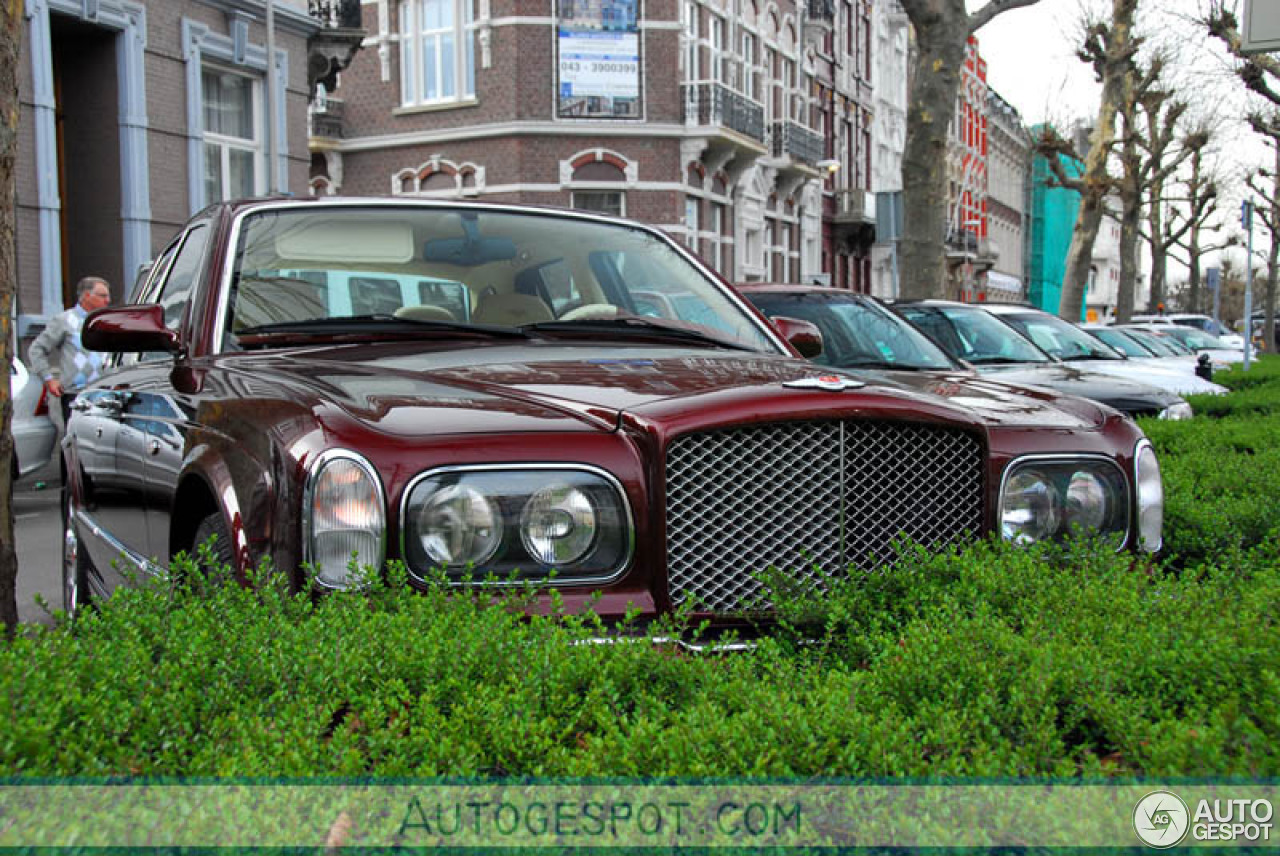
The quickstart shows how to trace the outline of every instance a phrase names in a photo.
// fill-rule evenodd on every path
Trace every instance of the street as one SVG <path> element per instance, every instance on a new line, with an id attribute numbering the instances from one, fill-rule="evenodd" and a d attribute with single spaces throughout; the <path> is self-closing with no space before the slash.
<path id="1" fill-rule="evenodd" d="M 62 609 L 60 572 L 61 532 L 59 466 L 55 460 L 16 482 L 13 488 L 15 538 L 18 563 L 17 590 L 18 615 L 21 622 L 51 624 L 53 618 L 45 608 L 36 603 L 37 594 L 46 601 L 49 609 Z"/>

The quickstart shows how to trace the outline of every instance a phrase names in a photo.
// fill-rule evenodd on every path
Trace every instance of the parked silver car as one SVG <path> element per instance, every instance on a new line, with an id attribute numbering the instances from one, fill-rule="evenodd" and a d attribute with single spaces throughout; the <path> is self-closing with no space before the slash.
<path id="1" fill-rule="evenodd" d="M 11 463 L 11 472 L 14 478 L 28 474 L 49 461 L 56 442 L 57 431 L 48 414 L 47 403 L 43 396 L 43 385 L 38 378 L 32 376 L 16 354 L 10 366 L 10 391 L 13 404 L 12 431 L 14 443 L 14 454 Z"/>

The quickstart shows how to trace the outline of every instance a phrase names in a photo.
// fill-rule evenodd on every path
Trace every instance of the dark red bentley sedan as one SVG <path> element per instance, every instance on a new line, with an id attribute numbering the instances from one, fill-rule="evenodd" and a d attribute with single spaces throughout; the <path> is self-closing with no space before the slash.
<path id="1" fill-rule="evenodd" d="M 724 616 L 767 607 L 759 575 L 770 567 L 805 584 L 886 564 L 900 535 L 931 545 L 994 531 L 1020 543 L 1059 537 L 1075 526 L 1094 531 L 1117 548 L 1159 549 L 1163 500 L 1156 456 L 1135 423 L 1110 409 L 1048 392 L 1024 394 L 956 372 L 888 373 L 818 368 L 796 355 L 821 345 L 815 329 L 801 321 L 765 320 L 698 260 L 657 229 L 582 213 L 490 204 L 329 198 L 321 200 L 260 200 L 216 205 L 196 215 L 155 262 L 128 305 L 100 310 L 85 323 L 84 343 L 113 354 L 103 379 L 77 399 L 63 453 L 66 467 L 64 577 L 67 608 L 108 595 L 130 569 L 162 575 L 171 557 L 213 536 L 237 574 L 268 556 L 302 588 L 351 586 L 354 569 L 403 560 L 413 586 L 439 576 L 470 586 L 549 580 L 570 608 L 590 607 L 610 618 L 634 609 L 649 617 L 687 603 L 695 615 Z"/>

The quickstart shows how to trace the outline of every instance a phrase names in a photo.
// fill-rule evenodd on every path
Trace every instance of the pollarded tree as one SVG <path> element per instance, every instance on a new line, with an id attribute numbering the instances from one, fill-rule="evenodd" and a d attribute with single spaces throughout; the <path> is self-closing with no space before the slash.
<path id="1" fill-rule="evenodd" d="M 1280 259 L 1280 113 L 1273 113 L 1269 116 L 1254 114 L 1249 117 L 1250 125 L 1255 132 L 1264 137 L 1274 153 L 1274 165 L 1271 170 L 1260 169 L 1246 179 L 1251 191 L 1267 203 L 1257 206 L 1255 212 L 1270 236 L 1267 258 L 1267 270 L 1263 300 L 1264 318 L 1262 327 L 1264 347 L 1268 353 L 1275 353 L 1277 346 L 1274 329 L 1276 312 L 1277 270 Z"/>
<path id="2" fill-rule="evenodd" d="M 916 50 L 913 64 L 905 150 L 903 160 L 903 195 L 904 229 L 900 245 L 903 272 L 902 291 L 904 297 L 944 297 L 946 273 L 944 240 L 948 207 L 947 132 L 954 110 L 968 38 L 997 15 L 1012 9 L 1033 5 L 1040 0 L 991 0 L 971 14 L 966 11 L 965 0 L 900 0 L 916 34 Z"/>
<path id="3" fill-rule="evenodd" d="M 1090 148 L 1084 159 L 1083 173 L 1073 184 L 1082 196 L 1067 257 L 1058 313 L 1065 320 L 1076 321 L 1082 317 L 1093 249 L 1104 212 L 1106 196 L 1116 188 L 1109 170 L 1109 162 L 1116 137 L 1116 120 L 1123 103 L 1141 40 L 1133 33 L 1138 0 L 1112 0 L 1111 20 L 1095 22 L 1089 26 L 1079 56 L 1091 65 L 1102 87 L 1099 109 L 1090 139 Z M 1058 158 L 1050 156 L 1050 162 L 1055 163 Z"/>

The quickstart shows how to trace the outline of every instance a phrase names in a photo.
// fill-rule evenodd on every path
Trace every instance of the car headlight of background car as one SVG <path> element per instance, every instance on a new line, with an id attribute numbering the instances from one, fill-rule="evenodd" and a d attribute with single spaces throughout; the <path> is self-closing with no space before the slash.
<path id="1" fill-rule="evenodd" d="M 454 579 L 470 573 L 477 582 L 491 574 L 497 582 L 554 578 L 555 583 L 610 581 L 624 570 L 632 552 L 631 516 L 622 488 L 611 475 L 593 468 L 560 465 L 484 466 L 448 468 L 425 473 L 406 490 L 403 513 L 403 554 L 410 570 L 416 575 L 441 566 Z"/>
<path id="2" fill-rule="evenodd" d="M 318 583 L 328 588 L 346 588 L 351 582 L 352 568 L 381 568 L 385 553 L 386 514 L 383 487 L 372 465 L 357 453 L 341 450 L 331 450 L 320 455 L 310 470 L 303 497 L 303 559 L 312 566 Z"/>
<path id="3" fill-rule="evenodd" d="M 1191 419 L 1194 413 L 1191 405 L 1183 400 L 1167 407 L 1160 411 L 1158 418 L 1168 420 L 1182 420 Z"/>
<path id="4" fill-rule="evenodd" d="M 1019 543 L 1029 543 L 1062 537 L 1075 530 L 1096 534 L 1119 549 L 1124 543 L 1128 530 L 1130 506 L 1128 483 L 1121 469 L 1111 460 L 1098 458 L 1032 458 L 1015 461 L 1006 471 L 1000 496 L 1000 525 L 1003 538 Z"/>

